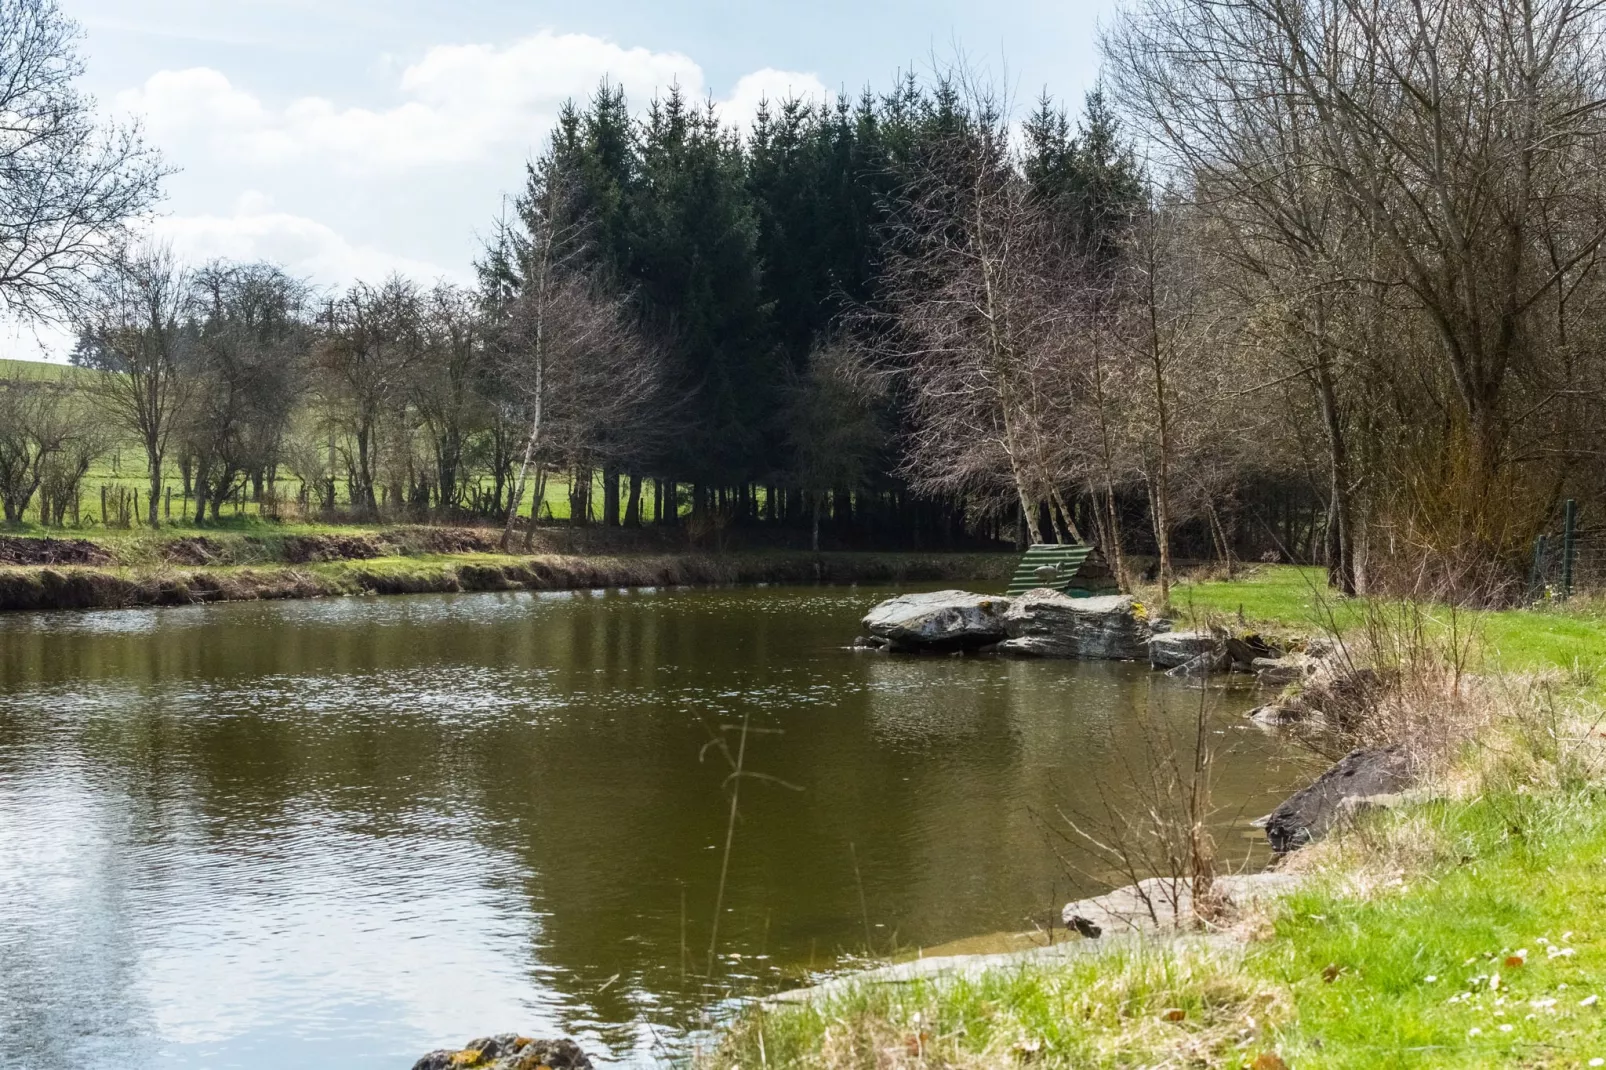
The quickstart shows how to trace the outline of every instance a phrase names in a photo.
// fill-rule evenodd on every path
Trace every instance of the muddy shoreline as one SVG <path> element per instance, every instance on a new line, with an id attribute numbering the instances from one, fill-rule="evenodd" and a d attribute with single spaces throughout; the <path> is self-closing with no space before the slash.
<path id="1" fill-rule="evenodd" d="M 178 539 L 157 549 L 157 562 L 144 564 L 66 563 L 0 565 L 0 612 L 111 609 L 240 601 L 372 595 L 530 590 L 536 591 L 655 586 L 705 586 L 748 583 L 825 584 L 970 581 L 1002 584 L 1014 559 L 1010 555 L 762 551 L 726 553 L 546 553 L 508 556 L 485 551 L 408 553 L 393 542 L 370 536 L 344 536 L 310 543 L 307 536 L 281 540 L 281 547 L 245 543 L 198 545 L 194 539 Z M 202 553 L 213 557 L 215 564 L 194 562 Z M 79 550 L 86 554 L 106 549 L 92 544 Z M 63 547 L 54 547 L 53 556 L 73 556 Z"/>

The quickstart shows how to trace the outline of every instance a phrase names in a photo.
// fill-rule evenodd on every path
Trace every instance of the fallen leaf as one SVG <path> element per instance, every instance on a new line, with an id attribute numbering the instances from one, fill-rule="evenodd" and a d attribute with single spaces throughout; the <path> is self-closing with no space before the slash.
<path id="1" fill-rule="evenodd" d="M 1263 1052 L 1251 1064 L 1251 1070 L 1288 1070 L 1288 1065 L 1280 1056 L 1272 1052 Z"/>
<path id="2" fill-rule="evenodd" d="M 1504 965 L 1508 968 L 1515 968 L 1522 967 L 1525 963 L 1525 958 L 1518 955 L 1509 955 L 1504 960 Z"/>
<path id="3" fill-rule="evenodd" d="M 1186 1017 L 1186 1011 L 1180 1008 L 1171 1008 L 1164 1011 L 1161 1016 L 1163 1020 L 1170 1022 L 1182 1022 Z"/>

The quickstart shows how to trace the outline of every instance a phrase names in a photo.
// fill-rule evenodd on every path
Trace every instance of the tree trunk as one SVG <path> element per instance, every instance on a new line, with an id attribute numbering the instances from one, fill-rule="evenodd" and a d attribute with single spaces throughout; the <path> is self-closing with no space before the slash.
<path id="1" fill-rule="evenodd" d="M 628 478 L 628 499 L 625 511 L 624 521 L 625 527 L 641 527 L 641 499 L 642 477 L 633 473 Z"/>
<path id="2" fill-rule="evenodd" d="M 603 492 L 604 496 L 602 522 L 605 527 L 620 527 L 620 472 L 615 468 L 607 465 L 604 469 L 603 482 Z"/>
<path id="3" fill-rule="evenodd" d="M 1329 584 L 1349 596 L 1357 592 L 1354 559 L 1353 526 L 1347 446 L 1330 366 L 1325 356 L 1317 361 L 1316 374 L 1317 391 L 1328 445 L 1330 506 L 1327 530 L 1327 567 Z"/>
<path id="4" fill-rule="evenodd" d="M 148 510 L 149 526 L 153 529 L 159 527 L 159 514 L 160 498 L 163 481 L 162 455 L 156 444 L 152 442 L 147 444 L 147 453 L 150 493 L 148 497 Z"/>

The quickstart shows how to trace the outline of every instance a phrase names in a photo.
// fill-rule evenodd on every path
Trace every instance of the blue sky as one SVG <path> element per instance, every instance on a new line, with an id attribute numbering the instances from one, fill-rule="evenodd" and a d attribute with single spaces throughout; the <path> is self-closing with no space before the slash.
<path id="1" fill-rule="evenodd" d="M 398 270 L 424 279 L 467 279 L 480 240 L 565 97 L 586 95 L 606 73 L 641 102 L 672 81 L 715 98 L 732 121 L 741 122 L 762 97 L 888 86 L 895 72 L 953 57 L 956 47 L 1000 78 L 1025 105 L 1044 88 L 1076 103 L 1097 77 L 1096 28 L 1113 13 L 1115 0 L 985 4 L 899 0 L 821 0 L 805 4 L 624 0 L 566 4 L 474 0 L 60 0 L 86 32 L 87 85 L 107 112 L 138 115 L 177 173 L 155 233 L 187 258 L 273 258 L 320 285 L 333 286 Z"/>

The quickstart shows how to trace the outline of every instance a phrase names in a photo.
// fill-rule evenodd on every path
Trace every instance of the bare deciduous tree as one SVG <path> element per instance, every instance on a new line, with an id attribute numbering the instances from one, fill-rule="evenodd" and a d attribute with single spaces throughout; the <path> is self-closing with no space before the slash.
<path id="1" fill-rule="evenodd" d="M 1080 538 L 1062 494 L 1061 443 L 1074 379 L 1066 343 L 1082 298 L 1076 266 L 1057 239 L 1054 221 L 1021 176 L 1011 145 L 1007 103 L 962 73 L 956 84 L 966 103 L 955 128 L 921 148 L 886 235 L 889 251 L 880 306 L 867 320 L 879 365 L 904 377 L 911 423 L 905 471 L 917 489 L 1005 496 L 1018 501 L 1031 541 L 1045 540 L 1038 516 L 1045 503 L 1062 539 Z"/>
<path id="2" fill-rule="evenodd" d="M 421 297 L 415 284 L 395 275 L 379 287 L 359 282 L 328 304 L 321 317 L 322 336 L 314 352 L 327 419 L 340 436 L 344 449 L 350 498 L 354 508 L 370 516 L 378 514 L 378 467 L 384 421 L 405 398 L 409 372 L 421 349 Z"/>
<path id="3" fill-rule="evenodd" d="M 193 294 L 190 272 L 179 263 L 169 248 L 149 246 L 126 249 L 96 276 L 95 282 L 78 305 L 76 316 L 80 343 L 73 360 L 101 373 L 86 379 L 88 390 L 99 400 L 107 416 L 139 440 L 145 454 L 149 492 L 147 500 L 148 524 L 158 526 L 164 461 L 197 384 L 191 363 L 195 340 L 191 318 Z"/>
<path id="4" fill-rule="evenodd" d="M 85 68 L 77 49 L 81 31 L 52 0 L 0 0 L 0 159 L 0 302 L 8 313 L 52 319 L 77 306 L 81 289 L 107 264 L 124 238 L 127 224 L 154 206 L 165 171 L 156 152 L 144 145 L 137 126 L 108 125 L 96 116 L 96 102 L 75 87 Z"/>
<path id="5" fill-rule="evenodd" d="M 568 179 L 551 155 L 537 165 L 541 180 L 534 195 L 521 203 L 522 230 L 503 225 L 488 252 L 481 271 L 496 324 L 492 352 L 503 403 L 517 413 L 524 429 L 501 545 L 507 551 L 532 470 L 537 473 L 538 495 L 531 514 L 533 525 L 547 466 L 568 462 L 589 471 L 592 463 L 616 459 L 650 431 L 645 416 L 665 390 L 661 354 L 641 337 L 625 301 L 583 268 L 587 222 L 574 216 Z"/>

